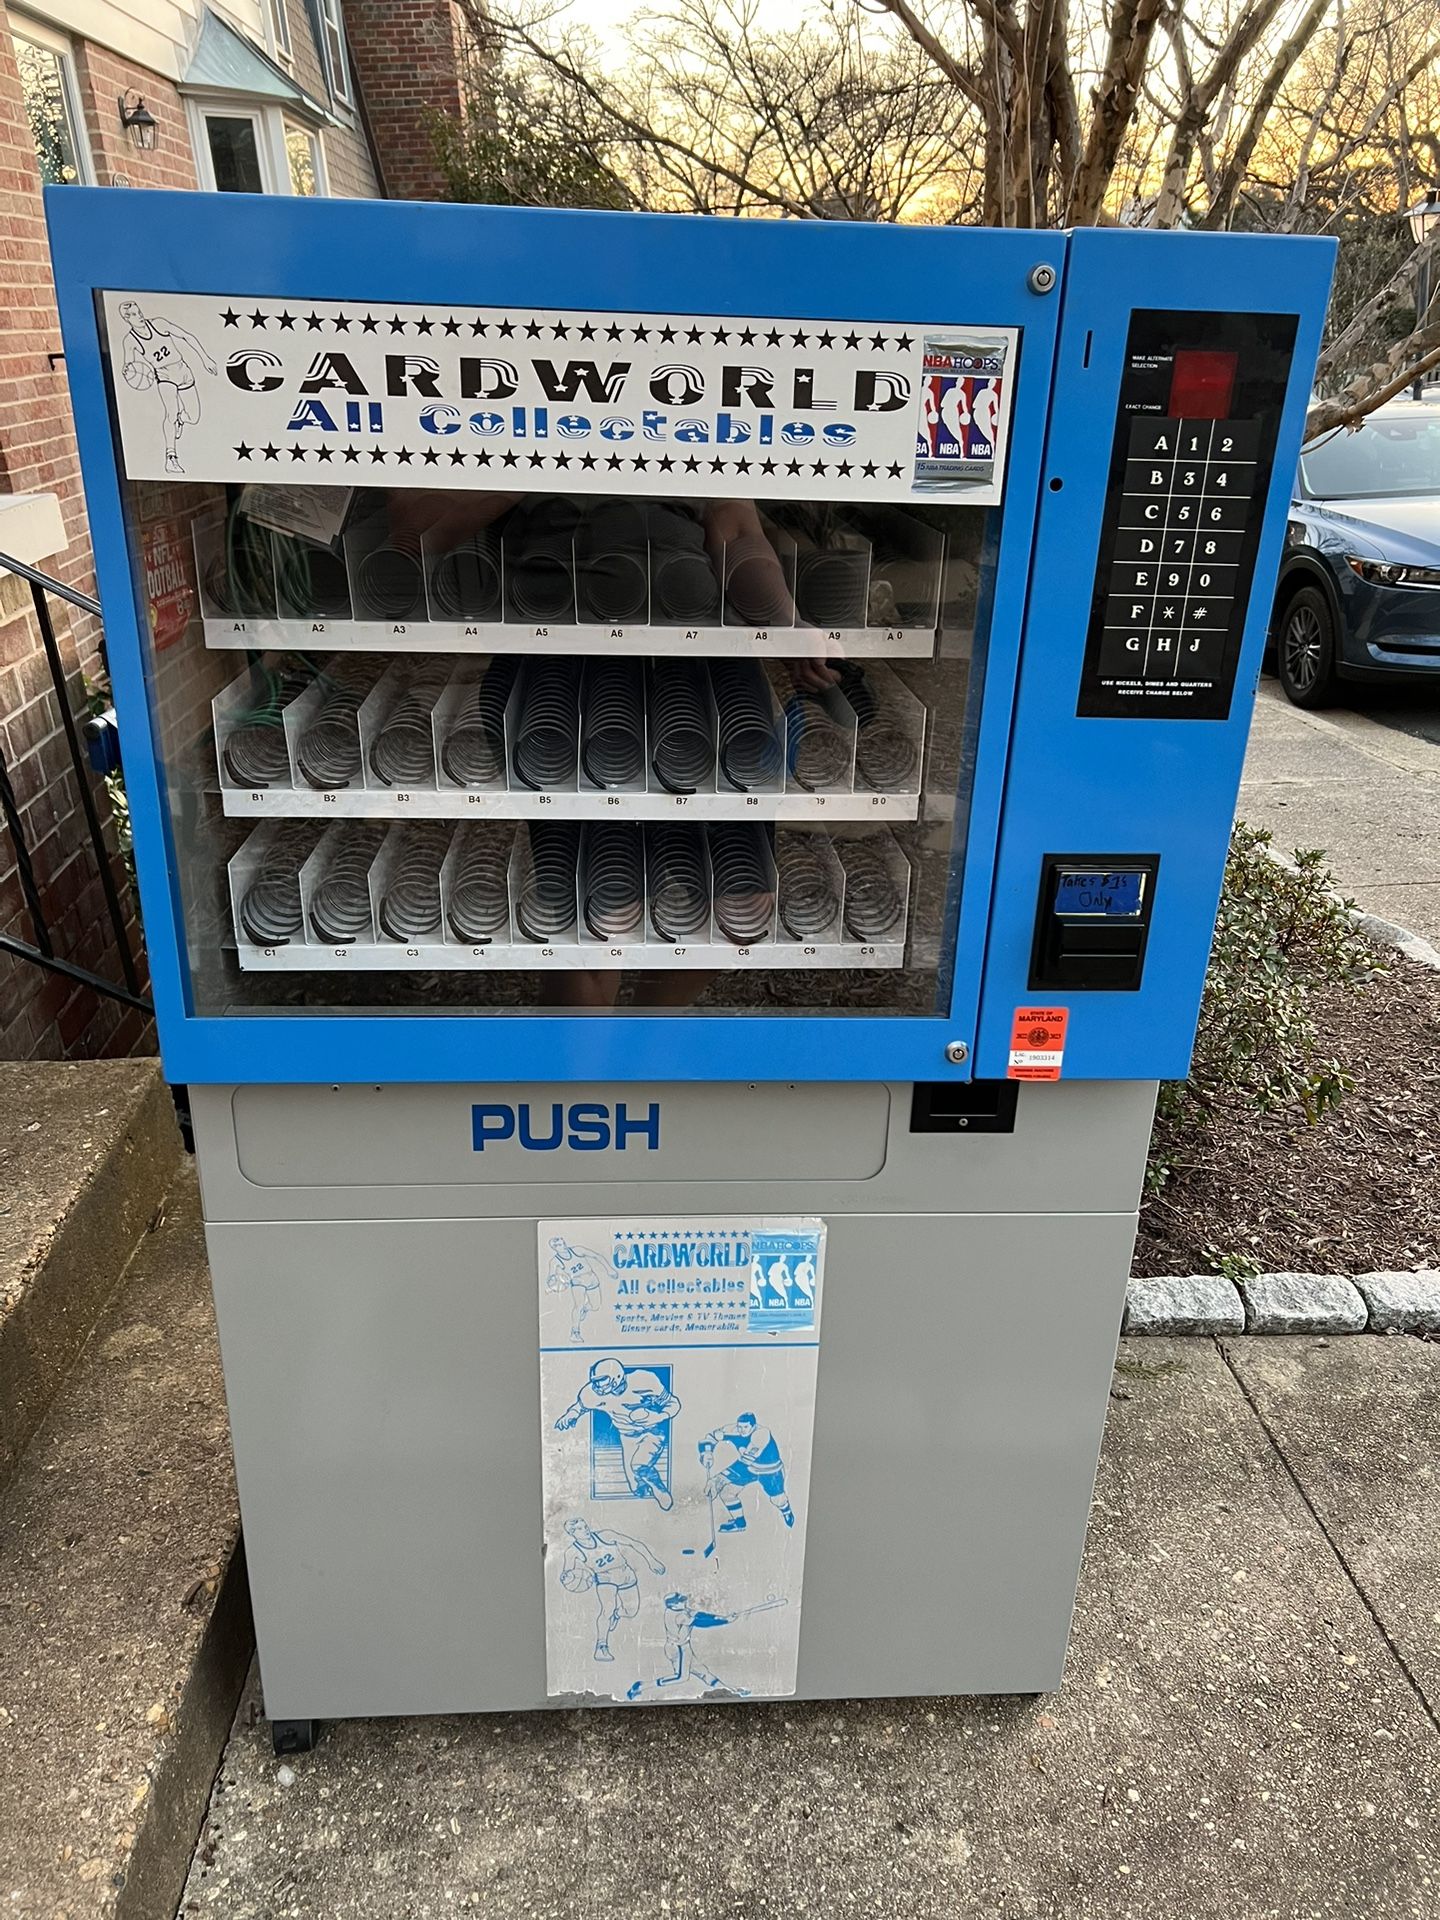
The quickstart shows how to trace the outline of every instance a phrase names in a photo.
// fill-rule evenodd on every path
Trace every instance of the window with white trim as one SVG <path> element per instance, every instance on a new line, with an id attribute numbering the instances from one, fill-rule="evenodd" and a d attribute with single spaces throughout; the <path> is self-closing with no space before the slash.
<path id="1" fill-rule="evenodd" d="M 18 14 L 11 14 L 11 26 L 25 110 L 43 183 L 50 185 L 91 183 L 94 177 L 79 99 L 72 47 L 69 39 Z"/>
<path id="2" fill-rule="evenodd" d="M 260 193 L 276 190 L 268 160 L 265 123 L 261 113 L 227 108 L 223 110 L 205 110 L 202 114 L 204 149 L 202 159 L 209 176 L 208 185 L 214 191 Z"/>
<path id="3" fill-rule="evenodd" d="M 330 91 L 335 99 L 348 106 L 352 103 L 352 90 L 349 75 L 340 0 L 319 0 L 324 45 L 323 50 Z"/>
<path id="4" fill-rule="evenodd" d="M 327 190 L 323 144 L 318 133 L 287 119 L 284 123 L 284 137 L 291 191 L 296 195 L 307 196 L 325 195 Z"/>
<path id="5" fill-rule="evenodd" d="M 238 94 L 230 98 L 190 99 L 187 109 L 200 186 L 209 191 L 325 196 L 330 193 L 323 142 L 319 132 L 284 114 L 279 107 Z"/>
<path id="6" fill-rule="evenodd" d="M 287 6 L 287 0 L 267 0 L 266 16 L 270 50 L 273 56 L 287 65 L 291 64 L 293 56 Z"/>

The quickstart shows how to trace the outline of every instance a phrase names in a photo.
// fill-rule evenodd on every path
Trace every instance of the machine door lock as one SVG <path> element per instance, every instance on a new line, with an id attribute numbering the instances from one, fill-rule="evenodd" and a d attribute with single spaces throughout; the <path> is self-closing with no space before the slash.
<path id="1" fill-rule="evenodd" d="M 1159 862 L 1158 855 L 1049 855 L 1043 860 L 1028 986 L 1030 990 L 1097 991 L 1134 991 L 1140 987 Z"/>

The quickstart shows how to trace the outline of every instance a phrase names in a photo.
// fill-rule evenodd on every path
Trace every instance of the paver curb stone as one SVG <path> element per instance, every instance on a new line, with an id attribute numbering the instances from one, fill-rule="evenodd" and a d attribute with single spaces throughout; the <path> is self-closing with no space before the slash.
<path id="1" fill-rule="evenodd" d="M 1213 1273 L 1131 1279 L 1128 1288 L 1124 1332 L 1129 1335 L 1211 1335 L 1244 1333 L 1245 1309 L 1234 1284 L 1223 1275 Z"/>
<path id="2" fill-rule="evenodd" d="M 1263 1274 L 1234 1282 L 1219 1274 L 1130 1277 L 1123 1333 L 1134 1336 L 1335 1333 L 1440 1333 L 1440 1270 L 1420 1269 L 1412 1271 L 1374 1272 L 1352 1276 L 1294 1272 Z"/>
<path id="3" fill-rule="evenodd" d="M 1422 1269 L 1413 1271 L 1374 1272 L 1355 1276 L 1354 1283 L 1367 1306 L 1370 1331 L 1411 1333 L 1440 1331 L 1440 1270 Z"/>
<path id="4" fill-rule="evenodd" d="M 1283 1334 L 1364 1332 L 1368 1327 L 1368 1314 L 1364 1300 L 1352 1280 L 1346 1276 L 1280 1272 L 1239 1279 L 1236 1284 L 1245 1307 L 1247 1332 Z"/>

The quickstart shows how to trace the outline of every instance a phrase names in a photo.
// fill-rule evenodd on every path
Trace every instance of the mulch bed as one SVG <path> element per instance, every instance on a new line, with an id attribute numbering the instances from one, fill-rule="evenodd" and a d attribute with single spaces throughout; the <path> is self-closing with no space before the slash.
<path id="1" fill-rule="evenodd" d="M 1221 1253 L 1248 1256 L 1264 1271 L 1356 1272 L 1440 1267 L 1440 975 L 1387 952 L 1388 973 L 1354 994 L 1331 989 L 1315 996 L 1322 1051 L 1338 1059 L 1355 1078 L 1355 1090 L 1313 1129 L 1288 1117 L 1222 1112 L 1186 1167 L 1143 1206 L 1132 1271 L 1143 1277 L 1213 1270 Z"/>

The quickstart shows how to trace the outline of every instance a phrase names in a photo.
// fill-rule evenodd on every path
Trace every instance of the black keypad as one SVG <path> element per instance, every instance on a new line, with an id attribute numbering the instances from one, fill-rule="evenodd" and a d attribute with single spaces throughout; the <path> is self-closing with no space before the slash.
<path id="1" fill-rule="evenodd" d="M 1131 421 L 1096 665 L 1101 678 L 1144 686 L 1212 682 L 1222 670 L 1226 645 L 1240 612 L 1237 591 L 1242 542 L 1252 509 L 1259 439 L 1255 421 L 1196 421 L 1151 417 Z"/>

